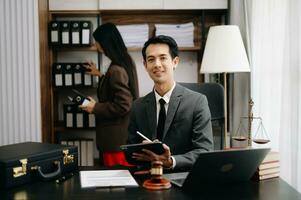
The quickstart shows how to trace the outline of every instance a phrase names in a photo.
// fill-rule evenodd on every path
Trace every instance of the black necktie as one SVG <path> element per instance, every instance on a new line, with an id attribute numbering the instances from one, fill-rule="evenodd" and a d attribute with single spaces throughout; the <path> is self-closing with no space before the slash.
<path id="1" fill-rule="evenodd" d="M 160 105 L 160 109 L 158 122 L 157 129 L 157 139 L 161 141 L 162 141 L 164 129 L 165 122 L 166 116 L 165 108 L 164 106 L 166 102 L 165 102 L 163 98 L 162 97 L 159 101 Z"/>

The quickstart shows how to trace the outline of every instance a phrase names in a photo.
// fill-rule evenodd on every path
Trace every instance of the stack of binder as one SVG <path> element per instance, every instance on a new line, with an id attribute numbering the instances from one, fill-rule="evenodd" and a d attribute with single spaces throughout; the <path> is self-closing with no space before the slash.
<path id="1" fill-rule="evenodd" d="M 49 45 L 52 46 L 66 47 L 71 46 L 91 46 L 92 42 L 91 31 L 92 33 L 92 23 L 89 21 L 51 21 L 48 26 L 49 32 Z"/>
<path id="2" fill-rule="evenodd" d="M 93 86 L 93 77 L 90 75 L 85 73 L 86 69 L 82 66 L 84 64 L 80 63 L 54 63 L 52 68 L 53 78 L 53 83 L 55 87 L 67 87 L 82 86 L 86 86 L 90 87 Z"/>
<path id="3" fill-rule="evenodd" d="M 155 24 L 156 34 L 156 36 L 161 35 L 166 35 L 174 38 L 177 43 L 179 47 L 194 47 L 194 26 L 192 22 L 188 23 L 182 24 Z"/>
<path id="4" fill-rule="evenodd" d="M 279 152 L 269 152 L 263 161 L 258 168 L 253 177 L 253 179 L 258 181 L 267 179 L 279 177 L 280 169 L 280 163 L 279 156 Z"/>
<path id="5" fill-rule="evenodd" d="M 96 125 L 95 119 L 95 115 L 81 110 L 77 104 L 64 104 L 64 124 L 66 128 L 94 128 Z"/>
<path id="6" fill-rule="evenodd" d="M 125 43 L 126 47 L 143 47 L 144 43 L 148 40 L 149 34 L 149 28 L 147 24 L 138 24 L 134 25 L 118 25 L 117 28 L 119 31 Z"/>

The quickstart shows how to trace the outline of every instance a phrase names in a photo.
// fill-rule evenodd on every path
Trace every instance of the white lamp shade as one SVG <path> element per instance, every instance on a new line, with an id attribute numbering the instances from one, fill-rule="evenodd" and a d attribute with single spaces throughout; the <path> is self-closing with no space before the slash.
<path id="1" fill-rule="evenodd" d="M 210 28 L 207 39 L 200 71 L 200 73 L 208 73 L 241 72 L 250 72 L 250 68 L 246 52 L 238 26 L 230 25 L 222 25 L 220 26 L 214 26 Z"/>

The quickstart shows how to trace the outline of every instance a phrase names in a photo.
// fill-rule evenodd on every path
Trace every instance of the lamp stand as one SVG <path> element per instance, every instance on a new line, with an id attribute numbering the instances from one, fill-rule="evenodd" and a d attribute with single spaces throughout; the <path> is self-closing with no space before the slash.
<path id="1" fill-rule="evenodd" d="M 227 148 L 227 74 L 226 72 L 222 73 L 224 74 L 224 148 Z"/>
<path id="2" fill-rule="evenodd" d="M 251 147 L 252 145 L 252 132 L 251 134 L 252 129 L 253 113 L 252 108 L 254 104 L 253 100 L 250 98 L 249 102 L 248 111 L 248 147 Z"/>

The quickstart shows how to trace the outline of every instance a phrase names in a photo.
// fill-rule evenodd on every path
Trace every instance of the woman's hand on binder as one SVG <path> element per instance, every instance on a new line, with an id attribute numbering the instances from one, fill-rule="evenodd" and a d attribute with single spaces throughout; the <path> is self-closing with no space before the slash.
<path id="1" fill-rule="evenodd" d="M 89 61 L 85 63 L 84 62 L 83 66 L 86 70 L 86 73 L 91 75 L 93 76 L 97 76 L 101 77 L 103 75 L 97 68 L 95 63 L 91 61 Z"/>
<path id="2" fill-rule="evenodd" d="M 83 105 L 79 106 L 82 110 L 88 112 L 88 113 L 92 113 L 94 109 L 96 102 L 93 98 L 89 96 L 90 97 L 88 97 L 90 101 L 89 100 L 89 104 L 88 102 L 84 107 Z"/>

